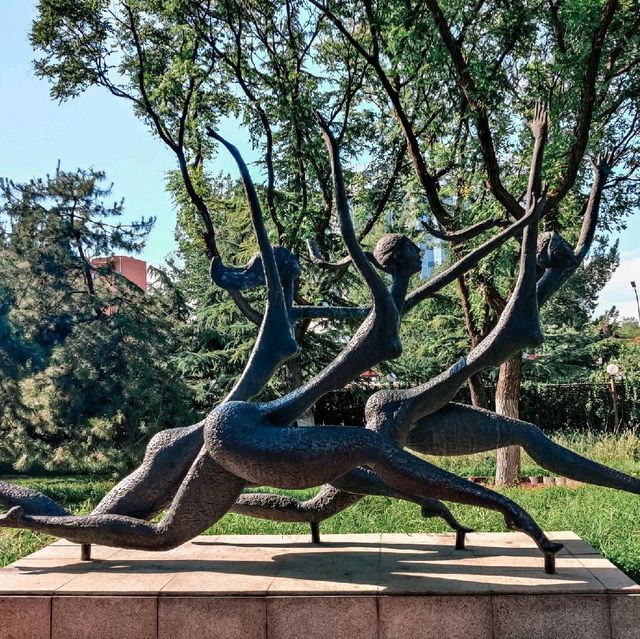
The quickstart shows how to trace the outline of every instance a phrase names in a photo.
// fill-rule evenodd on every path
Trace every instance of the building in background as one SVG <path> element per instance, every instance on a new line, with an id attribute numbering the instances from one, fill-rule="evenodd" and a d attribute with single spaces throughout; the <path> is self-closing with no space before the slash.
<path id="1" fill-rule="evenodd" d="M 441 265 L 445 262 L 446 256 L 445 248 L 441 242 L 429 235 L 420 245 L 421 250 L 423 251 L 422 266 L 420 277 L 424 279 L 431 277 L 435 268 Z"/>
<path id="2" fill-rule="evenodd" d="M 113 256 L 109 257 L 98 257 L 90 259 L 93 267 L 98 268 L 112 265 L 113 271 L 122 275 L 145 292 L 147 291 L 147 269 L 146 262 L 142 260 L 128 256 Z"/>

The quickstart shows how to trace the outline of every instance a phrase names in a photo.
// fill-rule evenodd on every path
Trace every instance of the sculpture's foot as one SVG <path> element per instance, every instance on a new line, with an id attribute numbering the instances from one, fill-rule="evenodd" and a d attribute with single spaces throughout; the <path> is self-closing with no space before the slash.
<path id="1" fill-rule="evenodd" d="M 465 540 L 466 532 L 464 529 L 456 530 L 456 534 L 455 549 L 458 550 L 465 550 Z"/>
<path id="2" fill-rule="evenodd" d="M 446 506 L 440 502 L 433 500 L 428 500 L 423 503 L 421 507 L 421 515 L 425 518 L 441 517 L 455 532 L 465 534 L 473 531 L 474 530 L 461 524 Z"/>
<path id="3" fill-rule="evenodd" d="M 317 544 L 321 544 L 319 526 L 319 522 L 310 522 L 312 541 L 312 543 Z"/>
<path id="4" fill-rule="evenodd" d="M 0 527 L 19 527 L 24 521 L 24 509 L 20 506 L 15 506 L 11 508 L 5 513 L 0 514 Z"/>
<path id="5" fill-rule="evenodd" d="M 92 545 L 90 543 L 88 544 L 83 544 L 85 543 L 81 544 L 81 560 L 84 561 L 90 561 L 91 559 L 91 549 Z"/>
<path id="6" fill-rule="evenodd" d="M 549 540 L 544 533 L 539 530 L 532 530 L 526 526 L 520 525 L 508 514 L 504 514 L 505 525 L 510 529 L 526 533 L 535 541 L 539 548 L 544 553 L 545 559 L 545 572 L 552 575 L 555 571 L 555 554 L 564 548 L 563 544 Z"/>
<path id="7" fill-rule="evenodd" d="M 563 544 L 551 541 L 545 536 L 547 535 L 543 535 L 537 542 L 538 547 L 546 554 L 554 555 L 564 548 Z"/>

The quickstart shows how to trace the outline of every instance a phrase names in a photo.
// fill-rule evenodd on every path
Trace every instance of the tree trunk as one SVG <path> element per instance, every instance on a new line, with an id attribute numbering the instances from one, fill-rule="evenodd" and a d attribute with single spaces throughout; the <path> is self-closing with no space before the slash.
<path id="1" fill-rule="evenodd" d="M 519 418 L 519 401 L 522 367 L 522 356 L 520 352 L 500 365 L 498 381 L 495 398 L 496 413 L 511 418 Z M 521 456 L 521 449 L 517 445 L 498 449 L 496 469 L 495 484 L 499 486 L 508 486 L 517 484 L 520 478 Z"/>
<path id="2" fill-rule="evenodd" d="M 471 403 L 474 407 L 478 408 L 489 409 L 489 404 L 486 391 L 483 381 L 480 375 L 472 375 L 468 381 L 468 385 L 470 392 Z"/>
<path id="3" fill-rule="evenodd" d="M 458 279 L 459 290 L 465 326 L 470 337 L 471 341 L 471 349 L 475 348 L 482 339 L 482 336 L 479 330 L 475 325 L 471 310 L 470 293 L 465 276 L 460 276 Z M 477 374 L 471 376 L 468 381 L 468 385 L 470 393 L 471 403 L 474 407 L 487 409 L 489 406 L 486 392 L 481 375 Z M 454 254 L 458 259 L 458 254 L 454 250 Z"/>
<path id="4" fill-rule="evenodd" d="M 289 393 L 303 385 L 303 376 L 299 358 L 295 357 L 287 362 L 285 366 L 285 375 Z M 311 408 L 298 418 L 297 422 L 299 426 L 314 426 L 315 424 L 313 409 Z"/>

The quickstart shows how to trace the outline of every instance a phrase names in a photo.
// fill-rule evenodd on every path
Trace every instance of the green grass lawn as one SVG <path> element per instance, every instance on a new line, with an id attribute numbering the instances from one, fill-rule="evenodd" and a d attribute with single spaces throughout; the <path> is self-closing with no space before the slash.
<path id="1" fill-rule="evenodd" d="M 513 488 L 502 491 L 523 506 L 545 530 L 572 530 L 586 540 L 636 581 L 640 581 L 640 496 L 595 486 L 583 485 L 577 488 L 553 486 L 535 489 Z M 439 519 L 424 520 L 415 505 L 384 498 L 366 498 L 350 509 L 322 523 L 321 533 L 409 532 L 448 532 L 448 527 Z M 592 458 L 636 475 L 640 474 L 640 436 L 632 433 L 617 437 L 567 434 L 555 438 Z M 88 512 L 114 483 L 83 477 L 66 478 L 20 478 L 18 482 L 45 493 L 74 512 Z M 207 532 L 211 534 L 285 534 L 308 533 L 308 526 L 259 520 L 229 513 Z M 6 565 L 50 542 L 52 538 L 27 531 L 16 531 L 1 529 L 0 534 L 0 565 Z M 461 458 L 441 458 L 433 460 L 456 473 L 469 476 L 491 476 L 495 469 L 495 453 L 489 453 Z M 501 516 L 494 512 L 454 504 L 451 509 L 463 523 L 478 531 L 506 531 Z M 544 474 L 526 455 L 523 464 L 523 475 Z M 314 491 L 298 491 L 301 497 L 313 495 Z"/>

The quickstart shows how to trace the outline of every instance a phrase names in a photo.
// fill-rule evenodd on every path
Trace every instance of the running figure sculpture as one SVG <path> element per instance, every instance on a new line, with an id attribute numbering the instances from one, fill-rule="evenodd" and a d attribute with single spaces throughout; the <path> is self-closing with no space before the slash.
<path id="1" fill-rule="evenodd" d="M 547 126 L 546 110 L 538 104 L 531 125 L 534 143 L 528 187 L 519 219 L 409 294 L 409 280 L 420 268 L 420 252 L 410 240 L 398 235 L 383 236 L 372 254 L 366 254 L 357 241 L 350 216 L 337 143 L 328 126 L 318 117 L 331 162 L 337 213 L 348 258 L 337 267 L 355 266 L 373 298 L 370 308 L 330 308 L 295 305 L 293 299 L 301 265 L 287 249 L 271 247 L 257 195 L 246 166 L 237 149 L 213 130 L 209 134 L 232 154 L 242 174 L 260 253 L 244 268 L 228 268 L 216 259 L 211 268 L 213 282 L 232 291 L 266 285 L 267 302 L 256 342 L 245 369 L 229 395 L 198 424 L 161 432 L 151 439 L 142 465 L 112 489 L 90 515 L 74 516 L 43 494 L 0 481 L 0 500 L 9 510 L 0 517 L 0 525 L 41 531 L 84 544 L 96 543 L 120 547 L 163 550 L 175 547 L 201 533 L 229 511 L 277 520 L 310 522 L 317 541 L 318 523 L 367 495 L 386 495 L 419 503 L 424 516 L 441 516 L 462 535 L 465 531 L 440 499 L 488 508 L 501 512 L 508 528 L 526 532 L 545 554 L 547 570 L 553 571 L 553 556 L 562 546 L 549 540 L 529 514 L 509 498 L 445 471 L 407 452 L 405 448 L 433 455 L 466 454 L 519 443 L 540 465 L 567 477 L 640 494 L 640 480 L 584 458 L 550 441 L 533 425 L 451 401 L 459 387 L 480 370 L 496 366 L 524 348 L 538 347 L 542 340 L 537 311 L 582 262 L 593 241 L 602 191 L 614 161 L 610 155 L 595 159 L 593 187 L 585 209 L 581 234 L 575 250 L 559 237 L 538 236 L 539 217 L 545 202 L 541 173 Z M 341 388 L 378 363 L 398 357 L 402 349 L 398 331 L 402 316 L 477 264 L 499 246 L 513 237 L 521 244 L 518 279 L 495 329 L 463 358 L 436 377 L 415 388 L 384 390 L 374 393 L 366 404 L 366 428 L 337 426 L 297 427 L 297 420 L 325 394 Z M 292 328 L 300 318 L 341 316 L 364 317 L 352 339 L 331 364 L 295 391 L 265 404 L 250 401 L 260 393 L 276 370 L 299 351 Z M 246 487 L 258 485 L 289 489 L 323 486 L 317 495 L 305 503 L 280 495 L 243 493 Z M 388 289 L 378 270 L 392 276 Z M 156 523 L 148 520 L 163 510 L 165 515 Z"/>

